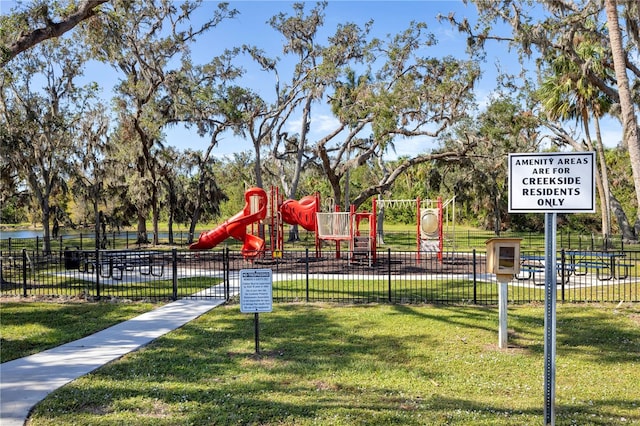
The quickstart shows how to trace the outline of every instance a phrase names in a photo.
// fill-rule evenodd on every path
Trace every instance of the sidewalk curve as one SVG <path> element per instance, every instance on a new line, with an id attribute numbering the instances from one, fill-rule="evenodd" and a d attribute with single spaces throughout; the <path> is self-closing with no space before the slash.
<path id="1" fill-rule="evenodd" d="M 168 304 L 79 340 L 62 345 L 37 354 L 0 364 L 0 426 L 19 426 L 23 425 L 31 409 L 51 392 L 79 377 L 88 373 L 109 362 L 138 349 L 155 339 L 181 326 L 214 308 L 224 303 L 224 299 L 183 299 Z"/>

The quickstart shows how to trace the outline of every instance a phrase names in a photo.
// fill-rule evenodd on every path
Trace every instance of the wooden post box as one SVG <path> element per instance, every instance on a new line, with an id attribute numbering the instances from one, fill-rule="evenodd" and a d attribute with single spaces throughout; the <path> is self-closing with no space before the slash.
<path id="1" fill-rule="evenodd" d="M 520 268 L 520 248 L 521 238 L 503 238 L 498 237 L 489 239 L 485 242 L 487 247 L 487 272 L 495 274 L 498 282 L 507 282 L 513 280 L 513 275 L 518 275 Z"/>

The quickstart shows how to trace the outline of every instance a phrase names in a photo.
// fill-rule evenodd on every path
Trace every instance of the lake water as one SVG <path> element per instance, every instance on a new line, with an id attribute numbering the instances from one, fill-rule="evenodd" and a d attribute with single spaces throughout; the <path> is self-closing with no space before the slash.
<path id="1" fill-rule="evenodd" d="M 43 230 L 0 230 L 0 239 L 6 239 L 10 238 L 15 239 L 23 239 L 30 238 L 43 237 Z M 67 235 L 63 231 L 62 235 Z M 78 232 L 74 232 L 73 234 L 78 234 Z"/>
<path id="2" fill-rule="evenodd" d="M 34 239 L 37 237 L 43 238 L 43 230 L 0 230 L 0 239 Z M 83 231 L 77 230 L 71 230 L 67 232 L 61 231 L 59 235 L 66 236 L 74 236 L 76 237 L 82 234 L 83 238 L 93 238 L 94 234 L 92 231 L 84 230 Z M 137 232 L 133 231 L 122 231 L 119 233 L 116 232 L 116 237 L 123 237 L 128 234 L 129 238 L 135 238 Z M 185 231 L 174 231 L 174 238 L 185 237 L 189 234 Z M 164 231 L 165 232 L 159 232 L 159 238 L 168 238 L 168 232 Z M 153 231 L 147 230 L 149 238 L 153 235 Z M 110 239 L 113 235 L 113 233 L 107 231 L 107 235 Z M 199 235 L 199 231 L 195 235 Z"/>

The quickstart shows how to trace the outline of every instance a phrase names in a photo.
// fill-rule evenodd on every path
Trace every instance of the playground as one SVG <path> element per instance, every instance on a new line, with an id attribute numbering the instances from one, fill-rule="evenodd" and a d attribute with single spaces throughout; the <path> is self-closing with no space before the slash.
<path id="1" fill-rule="evenodd" d="M 336 258 L 345 257 L 354 263 L 365 263 L 369 266 L 375 266 L 378 253 L 378 242 L 383 243 L 382 229 L 384 218 L 384 209 L 401 205 L 415 208 L 416 216 L 416 259 L 432 254 L 436 255 L 439 261 L 443 261 L 444 236 L 443 231 L 443 221 L 448 212 L 449 205 L 455 206 L 453 198 L 445 203 L 441 199 L 433 200 L 392 200 L 372 199 L 372 207 L 370 211 L 356 211 L 355 206 L 351 205 L 349 211 L 340 211 L 340 207 L 329 201 L 326 211 L 321 210 L 321 201 L 318 193 L 304 197 L 300 200 L 284 199 L 278 188 L 272 187 L 268 192 L 261 188 L 254 187 L 248 189 L 244 195 L 245 205 L 242 210 L 212 230 L 201 233 L 197 241 L 188 247 L 192 250 L 205 250 L 214 248 L 230 237 L 242 242 L 241 252 L 246 260 L 280 259 L 283 255 L 284 247 L 284 225 L 299 226 L 314 233 L 315 243 L 315 256 L 321 258 L 323 249 L 334 250 Z"/>
<path id="2" fill-rule="evenodd" d="M 438 422 L 444 418 L 466 424 L 479 420 L 493 424 L 533 423 L 540 417 L 539 358 L 540 306 L 510 307 L 510 347 L 500 351 L 495 348 L 495 311 L 478 306 L 497 304 L 496 278 L 486 272 L 485 253 L 443 251 L 442 204 L 438 199 L 434 207 L 425 207 L 420 200 L 375 200 L 371 212 L 320 212 L 318 196 L 283 201 L 255 188 L 246 192 L 244 210 L 210 231 L 204 232 L 189 250 L 90 250 L 67 253 L 58 268 L 36 271 L 40 259 L 23 254 L 22 263 L 13 258 L 14 269 L 24 273 L 12 276 L 16 289 L 37 295 L 49 291 L 85 296 L 88 301 L 102 298 L 177 300 L 173 313 L 193 313 L 198 304 L 229 304 L 152 345 L 150 351 L 141 351 L 71 383 L 36 407 L 30 418 L 31 424 L 90 423 L 96 414 L 118 423 L 144 424 L 164 418 L 195 424 L 269 422 L 281 424 L 351 424 L 352 418 L 371 418 L 371 424 Z M 636 301 L 640 282 L 633 274 L 637 259 L 625 255 L 568 251 L 569 261 L 560 270 L 571 275 L 558 283 L 558 300 Z M 616 403 L 600 398 L 608 425 L 638 421 L 634 403 L 636 399 L 633 354 L 619 345 L 607 346 L 613 332 L 629 343 L 634 336 L 617 324 L 603 328 L 602 316 L 598 311 L 574 346 L 593 347 L 592 354 L 613 353 L 627 378 L 619 383 L 598 382 L 607 396 L 615 395 Z M 262 316 L 263 347 L 259 355 L 246 349 L 252 344 L 246 314 L 238 313 L 234 303 L 239 291 L 239 271 L 244 268 L 270 268 L 273 272 L 273 300 L 277 302 L 317 302 L 312 304 L 292 303 Z M 390 208 L 397 203 L 416 203 L 416 252 L 394 252 L 378 248 L 377 207 Z M 608 375 L 608 368 L 588 354 L 575 371 L 568 371 L 574 384 L 579 371 L 580 388 L 559 395 L 560 412 L 583 425 L 594 419 L 591 403 L 576 404 L 570 397 L 590 398 L 593 374 Z M 514 304 L 541 301 L 544 292 L 540 280 L 544 267 L 539 256 L 523 255 L 527 270 L 509 283 L 509 301 Z M 283 224 L 301 225 L 315 234 L 315 248 L 302 251 L 283 250 Z M 138 326 L 151 324 L 136 318 L 131 336 L 168 332 L 165 324 L 141 333 Z M 583 307 L 574 307 L 571 334 L 573 339 L 585 320 Z M 242 250 L 232 251 L 218 246 L 230 236 L 242 242 Z M 82 365 L 91 365 L 77 348 L 86 344 L 71 342 L 71 351 Z M 123 346 L 122 332 L 105 340 Z M 38 355 L 25 361 L 28 368 L 42 362 Z M 93 343 L 89 347 L 91 361 L 100 361 Z M 424 303 L 456 304 L 452 307 L 427 307 Z M 114 347 L 101 348 L 108 356 L 116 353 Z M 162 372 L 144 366 L 168 365 Z M 596 344 L 592 335 L 598 327 L 602 330 Z M 334 302 L 352 304 L 341 310 Z M 140 399 L 131 397 L 132 383 Z M 52 371 L 58 373 L 60 361 L 55 361 Z M 631 309 L 629 323 L 638 315 Z M 28 406 L 15 416 L 19 421 Z M 87 339 L 103 341 L 97 334 Z M 73 405 L 80 395 L 82 406 Z M 24 401 L 18 392 L 14 401 Z M 24 383 L 20 375 L 13 382 Z M 234 381 L 242 376 L 242 386 Z M 43 358 L 54 359 L 45 351 Z"/>
<path id="3" fill-rule="evenodd" d="M 455 251 L 455 240 L 446 237 L 445 229 L 455 224 L 452 200 L 393 200 L 373 199 L 370 211 L 343 211 L 315 194 L 296 200 L 284 200 L 277 188 L 249 188 L 244 195 L 245 205 L 237 214 L 200 236 L 188 249 L 92 250 L 66 250 L 45 255 L 24 250 L 2 252 L 2 296 L 62 297 L 147 299 L 178 299 L 186 297 L 218 297 L 229 299 L 237 285 L 234 278 L 239 270 L 251 268 L 270 268 L 278 282 L 274 287 L 274 300 L 341 301 L 359 303 L 385 301 L 393 303 L 468 303 L 489 305 L 497 303 L 495 277 L 487 271 L 486 250 Z M 640 253 L 635 251 L 563 250 L 558 253 L 558 301 L 636 301 L 640 292 L 638 269 Z M 510 281 L 509 303 L 543 302 L 545 260 L 540 252 L 526 251 L 520 257 L 521 272 Z M 384 211 L 394 208 L 410 209 L 415 215 L 415 249 L 411 251 L 393 251 L 383 246 Z M 305 249 L 286 247 L 284 225 L 301 226 L 312 236 L 312 243 Z M 232 238 L 241 242 L 241 250 L 231 250 L 224 242 Z"/>

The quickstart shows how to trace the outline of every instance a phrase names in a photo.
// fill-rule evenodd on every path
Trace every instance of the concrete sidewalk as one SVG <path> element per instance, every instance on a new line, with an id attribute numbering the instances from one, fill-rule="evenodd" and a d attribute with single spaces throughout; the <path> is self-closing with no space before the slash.
<path id="1" fill-rule="evenodd" d="M 23 425 L 31 409 L 51 392 L 79 377 L 86 374 L 107 363 L 140 348 L 155 339 L 181 326 L 214 308 L 224 303 L 224 299 L 187 299 L 174 302 L 79 340 L 30 356 L 0 364 L 0 426 L 19 426 Z"/>

